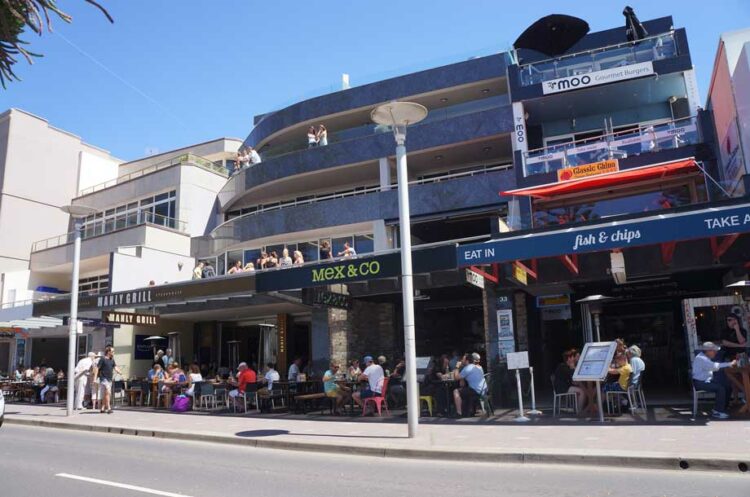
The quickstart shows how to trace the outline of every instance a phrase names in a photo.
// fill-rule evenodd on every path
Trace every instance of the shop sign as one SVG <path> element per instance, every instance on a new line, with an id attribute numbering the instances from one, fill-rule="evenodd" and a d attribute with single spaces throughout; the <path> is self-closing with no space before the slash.
<path id="1" fill-rule="evenodd" d="M 619 171 L 619 164 L 617 159 L 611 159 L 562 169 L 557 171 L 558 182 L 569 181 L 603 174 L 612 173 Z"/>
<path id="2" fill-rule="evenodd" d="M 651 61 L 640 63 L 598 71 L 589 72 L 589 73 L 554 79 L 543 83 L 542 88 L 544 95 L 559 93 L 584 88 L 625 80 L 638 78 L 654 74 L 653 65 Z"/>
<path id="3" fill-rule="evenodd" d="M 541 319 L 544 321 L 569 320 L 572 318 L 572 313 L 571 308 L 568 304 L 567 306 L 551 307 L 546 307 L 541 309 Z"/>
<path id="4" fill-rule="evenodd" d="M 0 327 L 0 338 L 13 338 L 20 337 L 25 338 L 28 336 L 21 328 L 11 327 Z"/>
<path id="5" fill-rule="evenodd" d="M 465 274 L 466 282 L 470 284 L 479 288 L 484 289 L 485 287 L 485 281 L 484 277 L 476 272 L 466 268 Z"/>
<path id="6" fill-rule="evenodd" d="M 134 355 L 133 359 L 138 360 L 153 360 L 154 355 L 153 354 L 154 350 L 152 345 L 145 340 L 151 335 L 145 335 L 139 334 L 134 336 Z"/>
<path id="7" fill-rule="evenodd" d="M 745 203 L 738 206 L 708 209 L 614 221 L 590 227 L 566 228 L 545 232 L 505 237 L 488 242 L 464 245 L 457 248 L 458 266 L 466 266 L 590 252 L 657 244 L 667 242 L 750 232 L 750 204 Z"/>
<path id="8" fill-rule="evenodd" d="M 313 289 L 310 301 L 310 304 L 316 305 L 320 305 L 328 307 L 333 307 L 345 309 L 350 309 L 352 306 L 351 298 L 347 295 L 339 293 L 315 289 Z"/>
<path id="9" fill-rule="evenodd" d="M 513 269 L 513 277 L 515 280 L 523 285 L 527 285 L 528 281 L 527 274 L 525 270 L 519 266 L 514 264 Z"/>
<path id="10" fill-rule="evenodd" d="M 538 296 L 536 299 L 537 306 L 538 308 L 553 307 L 570 305 L 570 296 L 566 294 L 561 294 L 557 295 Z"/>
<path id="11" fill-rule="evenodd" d="M 529 360 L 528 351 L 522 351 L 520 352 L 513 352 L 507 354 L 507 369 L 511 370 L 522 369 L 529 369 Z"/>
<path id="12" fill-rule="evenodd" d="M 312 283 L 330 283 L 353 278 L 367 278 L 373 276 L 377 276 L 380 272 L 381 267 L 379 260 L 366 260 L 331 266 L 312 270 Z"/>
<path id="13" fill-rule="evenodd" d="M 514 128 L 512 145 L 514 151 L 528 152 L 527 132 L 526 128 L 524 107 L 522 102 L 515 102 L 512 104 L 513 124 Z"/>
<path id="14" fill-rule="evenodd" d="M 601 381 L 606 378 L 617 346 L 616 342 L 591 342 L 585 344 L 575 371 L 573 377 L 574 381 Z"/>
<path id="15" fill-rule="evenodd" d="M 126 305 L 148 303 L 152 302 L 152 290 L 136 290 L 132 291 L 114 293 L 97 296 L 97 307 L 125 306 Z"/>
<path id="16" fill-rule="evenodd" d="M 105 323 L 112 324 L 147 326 L 158 326 L 159 322 L 159 316 L 151 314 L 141 314 L 124 312 L 108 311 L 102 313 L 102 318 Z"/>

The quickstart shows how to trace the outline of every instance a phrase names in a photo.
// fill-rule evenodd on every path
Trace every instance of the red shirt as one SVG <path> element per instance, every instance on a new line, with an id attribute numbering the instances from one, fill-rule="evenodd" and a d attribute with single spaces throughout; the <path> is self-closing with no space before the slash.
<path id="1" fill-rule="evenodd" d="M 247 384 L 253 384 L 257 382 L 256 372 L 249 368 L 239 374 L 238 381 L 239 381 L 238 388 L 240 392 L 245 392 Z"/>

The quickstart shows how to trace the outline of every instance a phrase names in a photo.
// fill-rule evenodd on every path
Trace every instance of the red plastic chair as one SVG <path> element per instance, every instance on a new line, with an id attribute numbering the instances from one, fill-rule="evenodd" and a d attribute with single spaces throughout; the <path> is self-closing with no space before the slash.
<path id="1" fill-rule="evenodd" d="M 381 409 L 381 405 L 384 407 L 387 414 L 390 415 L 389 409 L 387 403 L 386 397 L 389 378 L 384 378 L 382 386 L 382 391 L 380 396 L 373 397 L 369 397 L 363 400 L 363 407 L 362 416 L 365 416 L 368 403 L 371 402 L 375 404 L 377 409 L 378 415 L 382 417 Z"/>

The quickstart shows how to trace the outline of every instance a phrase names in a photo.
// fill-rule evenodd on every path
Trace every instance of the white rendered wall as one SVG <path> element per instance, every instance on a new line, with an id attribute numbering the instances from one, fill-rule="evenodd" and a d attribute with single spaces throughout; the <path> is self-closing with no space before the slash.
<path id="1" fill-rule="evenodd" d="M 126 250 L 112 254 L 112 268 L 110 278 L 111 291 L 115 292 L 147 287 L 151 279 L 157 284 L 172 283 L 191 279 L 195 260 L 188 256 L 180 255 L 142 247 L 137 252 L 140 256 L 132 255 L 132 251 Z"/>

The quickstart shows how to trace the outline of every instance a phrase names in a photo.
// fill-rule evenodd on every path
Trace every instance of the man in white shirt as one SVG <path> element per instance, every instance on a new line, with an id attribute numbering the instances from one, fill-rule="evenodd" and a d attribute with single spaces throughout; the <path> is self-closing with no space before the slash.
<path id="1" fill-rule="evenodd" d="M 694 358 L 692 365 L 692 378 L 695 389 L 705 391 L 711 392 L 715 394 L 715 402 L 712 417 L 719 419 L 726 419 L 730 417 L 726 412 L 728 404 L 728 400 L 731 393 L 731 388 L 727 385 L 714 381 L 713 373 L 721 369 L 729 367 L 736 367 L 737 361 L 719 363 L 714 361 L 716 354 L 721 348 L 712 342 L 704 342 L 700 348 L 701 352 Z"/>
<path id="2" fill-rule="evenodd" d="M 264 369 L 264 376 L 258 382 L 263 386 L 257 390 L 258 397 L 269 398 L 272 392 L 274 383 L 280 381 L 280 375 L 275 369 L 275 364 L 269 361 Z"/>
<path id="3" fill-rule="evenodd" d="M 301 367 L 302 361 L 301 357 L 296 357 L 293 362 L 290 366 L 288 372 L 288 381 L 292 382 L 296 382 L 301 371 Z"/>
<path id="4" fill-rule="evenodd" d="M 79 360 L 74 370 L 75 378 L 75 401 L 74 410 L 83 410 L 83 403 L 87 389 L 90 390 L 89 383 L 90 376 L 94 365 L 94 360 L 97 355 L 93 352 L 89 352 L 87 356 Z"/>
<path id="5" fill-rule="evenodd" d="M 362 406 L 363 399 L 382 396 L 383 384 L 385 376 L 383 369 L 380 365 L 374 363 L 372 356 L 365 356 L 364 361 L 366 368 L 359 377 L 359 381 L 367 381 L 368 383 L 367 387 L 363 388 L 359 391 L 354 393 L 353 396 L 354 401 L 360 406 Z"/>
<path id="6" fill-rule="evenodd" d="M 251 165 L 253 165 L 261 163 L 261 158 L 259 154 L 254 148 L 250 147 L 249 148 L 249 161 Z"/>

